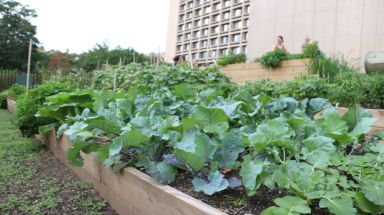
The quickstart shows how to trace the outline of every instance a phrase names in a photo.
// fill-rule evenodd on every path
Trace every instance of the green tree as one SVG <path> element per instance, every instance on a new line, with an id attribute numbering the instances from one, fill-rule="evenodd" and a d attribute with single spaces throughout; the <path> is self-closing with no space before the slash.
<path id="1" fill-rule="evenodd" d="M 37 16 L 35 10 L 29 8 L 13 0 L 0 0 L 0 68 L 25 70 L 27 65 L 28 50 L 29 44 L 29 40 L 32 39 L 33 43 L 32 66 L 38 58 L 36 49 L 39 42 L 35 36 L 36 34 L 36 26 L 32 25 L 29 20 Z"/>

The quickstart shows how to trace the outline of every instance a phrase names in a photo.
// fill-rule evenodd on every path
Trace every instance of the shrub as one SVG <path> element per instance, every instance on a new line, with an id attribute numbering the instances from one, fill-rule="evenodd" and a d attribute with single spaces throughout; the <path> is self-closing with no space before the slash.
<path id="1" fill-rule="evenodd" d="M 356 69 L 352 68 L 351 67 L 346 60 L 347 59 L 336 57 L 329 57 L 323 54 L 319 54 L 319 55 L 315 57 L 313 62 L 312 64 L 311 71 L 313 74 L 317 74 L 322 78 L 326 79 L 329 83 L 334 83 L 337 77 L 338 76 L 339 76 L 343 73 L 353 73 L 360 72 Z"/>
<path id="2" fill-rule="evenodd" d="M 282 60 L 284 60 L 287 54 L 284 51 L 280 50 L 277 50 L 269 52 L 266 53 L 257 60 L 264 66 L 270 68 L 275 68 L 279 67 Z"/>
<path id="3" fill-rule="evenodd" d="M 24 94 L 26 89 L 25 88 L 23 85 L 15 84 L 11 86 L 8 91 L 8 96 L 14 99 L 14 100 L 18 100 L 17 99 L 20 95 Z"/>
<path id="4" fill-rule="evenodd" d="M 305 58 L 314 58 L 320 54 L 320 51 L 318 46 L 318 42 L 316 41 L 315 41 L 311 43 L 306 45 L 305 43 L 302 47 L 302 56 Z"/>
<path id="5" fill-rule="evenodd" d="M 247 58 L 245 54 L 228 54 L 230 55 L 221 56 L 217 61 L 217 65 L 220 66 L 224 66 L 232 64 L 242 63 L 246 62 Z"/>
<path id="6" fill-rule="evenodd" d="M 75 88 L 66 83 L 60 82 L 48 82 L 41 85 L 36 88 L 29 91 L 27 95 L 22 95 L 17 99 L 17 103 L 15 115 L 15 120 L 16 124 L 20 129 L 23 133 L 25 135 L 29 136 L 37 133 L 37 130 L 40 125 L 45 125 L 50 123 L 48 119 L 40 118 L 36 118 L 35 115 L 38 110 L 43 104 L 46 100 L 46 98 L 52 95 L 56 94 L 60 92 L 67 92 L 72 90 Z"/>

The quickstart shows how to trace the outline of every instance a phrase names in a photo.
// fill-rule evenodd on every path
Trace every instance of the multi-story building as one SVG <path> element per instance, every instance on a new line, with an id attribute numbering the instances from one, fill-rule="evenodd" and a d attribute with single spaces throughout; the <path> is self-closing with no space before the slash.
<path id="1" fill-rule="evenodd" d="M 305 37 L 309 36 L 314 40 L 318 41 L 322 51 L 328 54 L 342 56 L 357 66 L 362 66 L 366 54 L 371 51 L 384 51 L 384 0 L 171 0 L 166 52 L 165 60 L 169 62 L 177 55 L 183 56 L 187 60 L 197 59 L 201 63 L 212 63 L 221 55 L 225 55 L 230 52 L 237 53 L 246 53 L 249 60 L 253 60 L 271 49 L 274 45 L 276 36 L 283 35 L 285 39 L 285 45 L 290 53 L 299 53 Z"/>
<path id="2" fill-rule="evenodd" d="M 196 60 L 201 64 L 209 64 L 214 62 L 218 56 L 227 54 L 231 52 L 235 54 L 246 52 L 247 48 L 248 31 L 250 7 L 250 0 L 177 0 L 172 2 L 172 14 L 177 13 L 177 21 L 170 20 L 170 33 L 167 52 L 167 57 L 168 61 L 173 57 L 177 55 L 184 57 L 186 61 L 192 61 Z M 175 15 L 171 15 L 172 20 Z"/>

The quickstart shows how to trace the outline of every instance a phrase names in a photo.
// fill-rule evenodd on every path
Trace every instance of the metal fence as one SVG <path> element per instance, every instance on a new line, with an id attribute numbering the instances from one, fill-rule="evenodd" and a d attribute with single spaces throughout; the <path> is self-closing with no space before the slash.
<path id="1" fill-rule="evenodd" d="M 12 86 L 12 85 L 16 83 L 22 85 L 26 86 L 26 73 L 19 72 L 15 70 L 0 70 L 0 91 L 5 90 Z M 30 82 L 29 87 L 34 87 L 40 83 L 41 81 L 41 77 L 37 74 L 31 74 L 30 77 Z"/>

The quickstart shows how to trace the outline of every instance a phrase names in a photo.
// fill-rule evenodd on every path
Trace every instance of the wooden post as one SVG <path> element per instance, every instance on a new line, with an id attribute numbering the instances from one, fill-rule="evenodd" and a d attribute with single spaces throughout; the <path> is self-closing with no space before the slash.
<path id="1" fill-rule="evenodd" d="M 30 39 L 29 45 L 28 60 L 27 70 L 26 85 L 26 94 L 28 93 L 30 78 L 30 71 L 31 61 L 32 45 L 32 39 Z"/>
<path id="2" fill-rule="evenodd" d="M 114 74 L 113 87 L 113 91 L 116 92 L 116 91 L 117 85 L 116 87 L 117 83 L 117 69 L 116 69 Z M 120 56 L 119 63 L 119 69 L 121 69 L 122 65 L 122 59 Z"/>
<path id="3" fill-rule="evenodd" d="M 160 59 L 159 61 L 160 55 L 160 45 L 158 48 L 157 59 L 156 65 L 157 69 L 159 67 L 159 63 Z"/>

